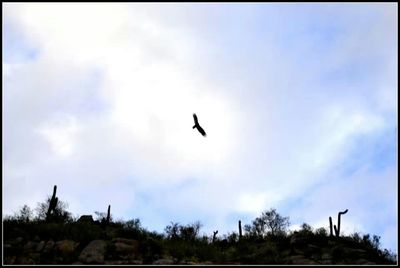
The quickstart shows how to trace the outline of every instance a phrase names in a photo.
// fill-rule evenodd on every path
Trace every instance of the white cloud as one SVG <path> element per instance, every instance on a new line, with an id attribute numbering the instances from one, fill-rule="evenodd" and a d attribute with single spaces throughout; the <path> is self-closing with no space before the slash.
<path id="1" fill-rule="evenodd" d="M 277 204 L 280 200 L 281 202 L 282 198 L 278 193 L 268 192 L 267 193 L 263 192 L 261 193 L 254 193 L 248 194 L 244 193 L 239 196 L 238 205 L 238 211 L 243 212 L 247 212 L 255 214 L 253 215 L 257 215 L 259 214 L 267 208 L 269 204 Z"/>
<path id="2" fill-rule="evenodd" d="M 48 126 L 44 126 L 40 127 L 37 131 L 39 134 L 43 135 L 50 145 L 52 150 L 56 156 L 71 156 L 77 148 L 75 143 L 76 134 L 79 130 L 79 126 L 78 126 L 75 118 L 71 116 L 67 116 L 59 120 Z"/>
<path id="3" fill-rule="evenodd" d="M 13 73 L 18 70 L 21 66 L 20 64 L 12 64 L 3 62 L 3 80 L 8 79 L 10 77 L 12 77 Z"/>

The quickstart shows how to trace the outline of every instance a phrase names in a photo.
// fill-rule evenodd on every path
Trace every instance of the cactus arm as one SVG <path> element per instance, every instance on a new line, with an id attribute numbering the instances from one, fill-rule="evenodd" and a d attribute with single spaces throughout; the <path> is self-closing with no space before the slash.
<path id="1" fill-rule="evenodd" d="M 241 222 L 240 219 L 238 223 L 239 233 L 239 238 L 243 237 L 242 236 L 242 230 L 241 226 Z"/>
<path id="2" fill-rule="evenodd" d="M 338 215 L 342 215 L 347 213 L 348 211 L 348 209 L 344 210 L 346 211 L 340 212 L 339 211 Z"/>
<path id="3" fill-rule="evenodd" d="M 347 213 L 348 211 L 348 209 L 344 210 L 346 211 L 340 212 L 338 214 L 338 226 L 336 234 L 337 237 L 339 237 L 340 233 L 341 215 L 342 215 Z"/>
<path id="4" fill-rule="evenodd" d="M 218 232 L 218 229 L 217 231 L 213 231 L 213 237 L 212 242 L 214 243 L 215 242 L 215 238 Z"/>
<path id="5" fill-rule="evenodd" d="M 53 194 L 50 200 L 48 210 L 46 216 L 46 217 L 48 220 L 50 216 L 53 211 L 53 215 L 54 214 L 55 210 L 56 207 L 58 202 L 58 198 L 56 196 L 57 187 L 58 186 L 54 185 L 53 192 Z"/>
<path id="6" fill-rule="evenodd" d="M 110 204 L 108 207 L 107 217 L 107 221 L 106 219 L 107 223 L 107 225 L 110 221 Z"/>

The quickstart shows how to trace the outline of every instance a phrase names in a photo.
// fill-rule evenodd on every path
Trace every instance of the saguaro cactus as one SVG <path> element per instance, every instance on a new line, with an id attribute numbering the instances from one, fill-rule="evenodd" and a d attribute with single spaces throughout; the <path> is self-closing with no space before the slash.
<path id="1" fill-rule="evenodd" d="M 346 211 L 340 212 L 338 214 L 338 226 L 334 225 L 334 229 L 336 237 L 339 237 L 340 235 L 340 229 L 341 219 L 341 215 L 346 214 L 348 211 L 348 209 L 344 210 Z M 330 236 L 333 236 L 332 229 L 332 219 L 333 218 L 329 217 L 330 227 Z"/>
<path id="2" fill-rule="evenodd" d="M 109 224 L 110 222 L 110 217 L 111 219 L 110 214 L 110 206 L 109 204 L 108 209 L 106 223 Z"/>
<path id="3" fill-rule="evenodd" d="M 218 229 L 217 231 L 213 231 L 213 237 L 212 241 L 214 244 L 216 236 L 218 232 Z"/>
<path id="4" fill-rule="evenodd" d="M 57 187 L 58 186 L 54 185 L 52 198 L 51 199 L 50 201 L 48 210 L 46 214 L 46 220 L 50 220 L 49 219 L 52 214 L 54 215 L 56 207 L 58 202 L 58 198 L 56 196 Z"/>
<path id="5" fill-rule="evenodd" d="M 346 211 L 340 212 L 338 214 L 338 224 L 337 229 L 335 224 L 334 227 L 334 228 L 336 236 L 338 237 L 340 236 L 340 232 L 341 216 L 342 214 L 346 214 L 348 211 L 348 209 L 344 210 Z"/>
<path id="6" fill-rule="evenodd" d="M 242 231 L 241 222 L 240 219 L 238 223 L 239 233 L 239 239 L 242 238 Z"/>

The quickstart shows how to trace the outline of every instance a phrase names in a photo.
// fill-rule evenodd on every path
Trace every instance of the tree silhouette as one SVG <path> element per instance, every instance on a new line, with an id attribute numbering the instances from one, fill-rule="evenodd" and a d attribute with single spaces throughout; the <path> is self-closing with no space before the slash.
<path id="1" fill-rule="evenodd" d="M 16 218 L 20 221 L 25 222 L 29 222 L 33 217 L 33 213 L 29 206 L 25 204 L 21 209 L 20 208 L 19 214 L 16 215 Z"/>
<path id="2" fill-rule="evenodd" d="M 68 208 L 68 204 L 67 203 L 60 200 L 59 199 L 54 210 L 54 212 L 49 218 L 47 213 L 49 209 L 51 201 L 51 197 L 48 197 L 46 201 L 44 202 L 39 202 L 36 209 L 38 218 L 40 220 L 44 220 L 46 219 L 50 221 L 59 222 L 63 222 L 67 221 L 72 220 L 72 218 L 71 213 L 66 210 Z"/>
<path id="3" fill-rule="evenodd" d="M 261 216 L 252 221 L 252 225 L 245 225 L 245 231 L 251 235 L 253 235 L 261 237 L 269 234 L 274 235 L 278 235 L 284 233 L 289 225 L 289 217 L 283 217 L 275 211 L 277 209 L 271 208 L 270 210 L 263 212 Z"/>

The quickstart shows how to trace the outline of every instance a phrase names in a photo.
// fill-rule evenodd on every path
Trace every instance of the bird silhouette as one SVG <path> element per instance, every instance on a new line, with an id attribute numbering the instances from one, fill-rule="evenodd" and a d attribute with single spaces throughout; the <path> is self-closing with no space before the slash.
<path id="1" fill-rule="evenodd" d="M 194 128 L 192 129 L 197 128 L 198 131 L 205 137 L 206 137 L 206 133 L 203 128 L 199 125 L 198 120 L 198 119 L 195 113 L 194 112 L 193 116 L 195 124 L 193 127 Z"/>

